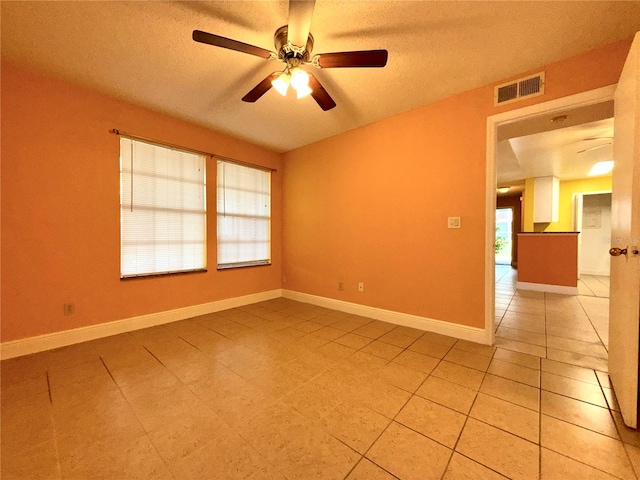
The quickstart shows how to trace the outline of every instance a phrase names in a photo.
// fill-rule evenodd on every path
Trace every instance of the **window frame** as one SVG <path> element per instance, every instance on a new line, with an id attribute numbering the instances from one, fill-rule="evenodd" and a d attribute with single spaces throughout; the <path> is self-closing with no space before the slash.
<path id="1" fill-rule="evenodd" d="M 218 157 L 216 168 L 216 267 L 218 271 L 230 270 L 235 269 L 268 266 L 272 265 L 272 174 L 274 170 L 256 165 L 240 162 Z M 263 258 L 220 263 L 222 245 L 227 242 L 221 242 L 220 216 L 226 216 L 239 217 L 243 215 L 228 214 L 226 211 L 226 188 L 224 178 L 221 178 L 220 169 L 220 165 L 229 165 L 235 168 L 252 170 L 266 175 L 268 207 L 265 207 L 268 216 L 262 218 L 267 219 L 267 238 L 266 242 L 267 258 Z M 224 211 L 220 212 L 220 196 L 221 188 L 225 197 L 223 200 Z M 264 195 L 264 192 L 255 192 L 257 196 Z M 261 218 L 258 214 L 253 218 Z"/>
<path id="2" fill-rule="evenodd" d="M 207 272 L 208 248 L 207 235 L 208 231 L 207 192 L 207 154 L 149 140 L 120 134 L 119 176 L 120 196 L 120 280 L 128 280 L 132 279 Z M 192 155 L 198 162 L 198 166 L 203 170 L 198 175 L 198 185 L 202 187 L 199 191 L 203 197 L 196 197 L 197 203 L 202 205 L 202 218 L 200 224 L 202 228 L 202 241 L 198 240 L 197 245 L 202 245 L 202 263 L 195 268 L 185 268 L 184 262 L 179 268 L 165 270 L 139 269 L 132 273 L 126 272 L 124 252 L 126 240 L 125 229 L 125 210 L 136 208 L 135 187 L 136 175 L 134 154 L 130 153 L 131 166 L 128 171 L 125 165 L 125 156 L 122 151 L 128 145 L 122 141 L 130 142 L 130 148 L 132 153 L 136 143 L 143 144 L 166 152 L 175 152 L 179 155 Z M 143 207 L 155 212 L 168 209 L 155 203 L 151 209 L 147 204 Z M 181 185 L 191 183 L 184 176 L 173 179 L 179 181 Z M 128 203 L 125 199 L 125 192 L 127 188 L 131 188 Z M 158 236 L 154 235 L 154 246 L 162 245 L 162 242 L 156 242 Z M 160 257 L 156 254 L 152 263 L 158 263 Z M 184 157 L 180 159 L 169 159 L 166 161 L 184 161 Z M 186 213 L 186 209 L 180 218 L 182 221 Z M 171 222 L 165 220 L 167 228 Z M 129 244 L 136 244 L 136 239 Z M 173 212 L 181 212 L 178 208 Z M 129 234 L 135 234 L 134 229 Z M 171 256 L 167 254 L 167 261 Z M 128 177 L 129 183 L 125 184 Z"/>

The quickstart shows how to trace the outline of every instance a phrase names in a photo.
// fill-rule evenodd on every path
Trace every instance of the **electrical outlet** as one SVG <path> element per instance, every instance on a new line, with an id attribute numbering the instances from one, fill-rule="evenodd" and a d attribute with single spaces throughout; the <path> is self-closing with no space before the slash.
<path id="1" fill-rule="evenodd" d="M 71 315 L 75 313 L 75 305 L 71 303 L 67 304 L 64 304 L 64 315 Z"/>
<path id="2" fill-rule="evenodd" d="M 344 291 L 344 287 L 343 282 L 338 282 L 338 290 L 340 291 Z"/>
<path id="3" fill-rule="evenodd" d="M 358 290 L 359 292 L 363 292 L 364 290 L 364 286 L 363 282 L 359 282 L 358 285 Z"/>

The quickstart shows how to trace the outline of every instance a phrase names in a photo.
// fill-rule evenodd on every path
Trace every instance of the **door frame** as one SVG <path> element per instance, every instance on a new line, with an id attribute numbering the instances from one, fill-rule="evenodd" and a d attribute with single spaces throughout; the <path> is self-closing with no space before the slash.
<path id="1" fill-rule="evenodd" d="M 495 256 L 494 251 L 495 231 L 496 187 L 497 189 L 496 170 L 497 131 L 499 126 L 557 111 L 565 111 L 569 109 L 606 102 L 614 99 L 616 84 L 608 86 L 513 110 L 487 117 L 486 156 L 485 225 L 485 343 L 492 346 L 495 341 Z"/>
<path id="2" fill-rule="evenodd" d="M 511 210 L 512 214 L 511 215 L 512 220 L 511 221 L 511 236 L 510 234 L 511 252 L 509 253 L 510 261 L 509 266 L 512 267 L 514 260 L 514 251 L 515 247 L 514 246 L 516 241 L 517 241 L 516 237 L 516 233 L 514 230 L 515 219 L 514 221 L 515 207 L 511 206 L 500 207 L 496 206 L 496 211 L 502 209 L 507 210 Z M 495 262 L 495 253 L 494 255 L 494 264 Z M 495 233 L 494 235 L 494 242 L 495 240 Z"/>
<path id="3" fill-rule="evenodd" d="M 612 194 L 612 189 L 607 190 L 593 191 L 578 193 L 573 193 L 572 198 L 572 219 L 571 224 L 576 231 L 582 233 L 582 225 L 583 203 L 584 197 L 589 195 Z M 580 279 L 581 271 L 580 263 L 582 251 L 582 237 L 580 234 L 578 237 L 578 279 Z"/>

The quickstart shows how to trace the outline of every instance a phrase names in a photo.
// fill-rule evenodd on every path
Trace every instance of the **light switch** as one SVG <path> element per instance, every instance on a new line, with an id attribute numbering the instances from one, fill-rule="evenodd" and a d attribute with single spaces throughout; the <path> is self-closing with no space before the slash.
<path id="1" fill-rule="evenodd" d="M 460 228 L 460 217 L 448 217 L 448 228 Z"/>

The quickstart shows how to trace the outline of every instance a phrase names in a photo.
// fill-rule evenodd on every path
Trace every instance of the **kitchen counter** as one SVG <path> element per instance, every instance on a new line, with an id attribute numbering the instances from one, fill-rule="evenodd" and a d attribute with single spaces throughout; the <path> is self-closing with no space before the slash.
<path id="1" fill-rule="evenodd" d="M 577 284 L 578 280 L 578 238 L 579 232 L 527 232 L 518 234 L 518 278 L 517 289 L 531 290 L 574 295 L 578 294 Z"/>

